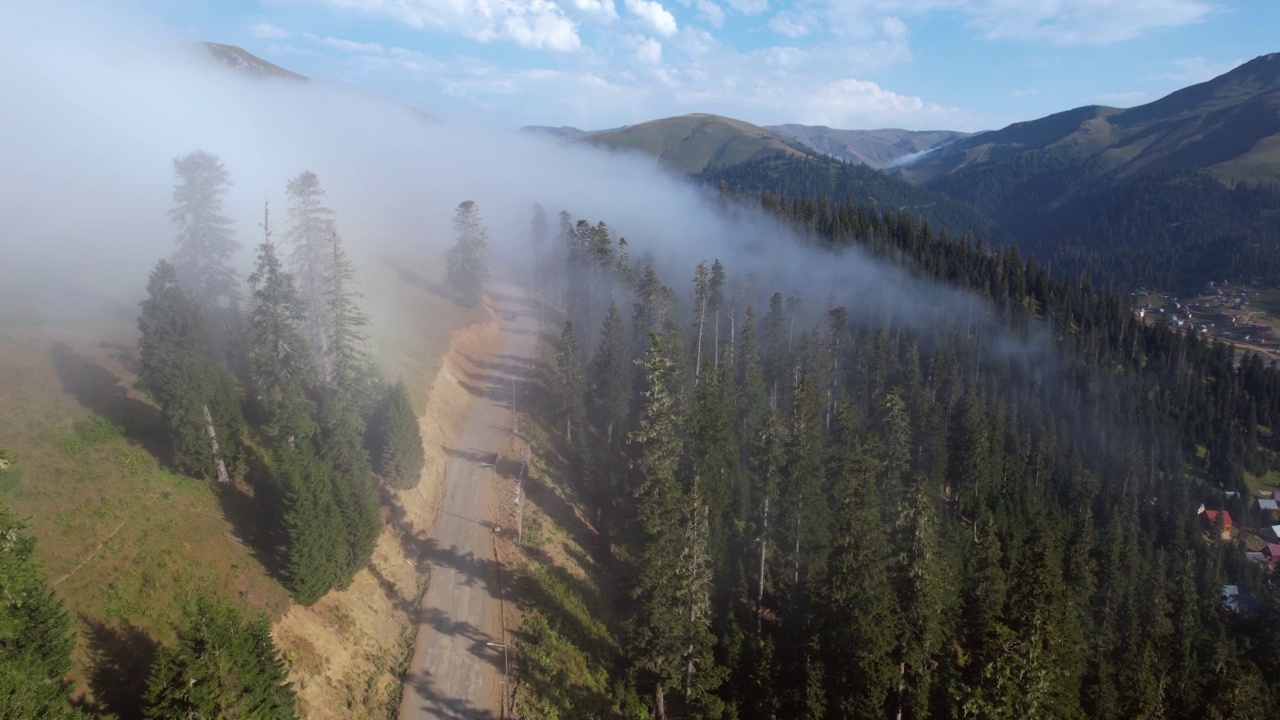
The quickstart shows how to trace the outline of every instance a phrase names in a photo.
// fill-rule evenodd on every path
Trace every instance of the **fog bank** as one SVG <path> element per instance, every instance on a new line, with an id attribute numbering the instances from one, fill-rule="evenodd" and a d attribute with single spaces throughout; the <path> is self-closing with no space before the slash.
<path id="1" fill-rule="evenodd" d="M 836 260 L 825 250 L 801 247 L 781 224 L 753 209 L 718 212 L 701 189 L 661 171 L 652 158 L 618 155 L 523 134 L 435 123 L 400 105 L 332 84 L 250 77 L 225 67 L 147 26 L 146 18 L 111 19 L 88 4 L 50 3 L 18 9 L 0 28 L 0 82 L 8 94 L 0 128 L 0 248 L 24 291 L 48 298 L 91 297 L 132 304 L 141 295 L 147 274 L 158 258 L 172 255 L 174 231 L 165 214 L 171 204 L 173 158 L 199 148 L 219 156 L 235 182 L 227 204 L 241 244 L 240 266 L 250 268 L 264 199 L 271 199 L 276 230 L 284 230 L 285 182 L 305 169 L 316 172 L 325 188 L 348 250 L 363 270 L 391 256 L 425 274 L 441 264 L 443 250 L 453 242 L 452 211 L 461 200 L 475 200 L 489 229 L 494 256 L 518 263 L 528 252 L 532 203 L 543 203 L 553 224 L 560 209 L 592 222 L 602 220 L 631 243 L 633 258 L 647 251 L 681 275 L 664 274 L 667 284 L 688 283 L 695 262 L 720 258 L 732 274 L 757 273 L 762 291 L 803 292 L 814 305 L 833 292 L 857 321 L 862 308 L 893 303 L 896 321 L 919 325 L 939 322 L 973 301 L 961 292 L 909 278 L 898 269 L 848 250 Z"/>

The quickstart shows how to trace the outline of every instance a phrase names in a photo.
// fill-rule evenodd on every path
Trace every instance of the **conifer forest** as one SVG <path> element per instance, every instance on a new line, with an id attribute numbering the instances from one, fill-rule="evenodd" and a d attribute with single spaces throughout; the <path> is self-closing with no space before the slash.
<path id="1" fill-rule="evenodd" d="M 633 251 L 601 221 L 576 220 L 566 211 L 549 242 L 544 210 L 535 208 L 538 290 L 566 316 L 544 355 L 549 424 L 570 462 L 572 479 L 603 536 L 596 551 L 616 593 L 618 651 L 607 670 L 612 682 L 584 708 L 583 697 L 539 706 L 540 717 L 873 718 L 1266 718 L 1280 712 L 1274 681 L 1280 590 L 1197 509 L 1251 517 L 1243 473 L 1265 474 L 1280 460 L 1269 429 L 1280 416 L 1280 375 L 1254 354 L 1238 360 L 1230 347 L 1139 320 L 1121 295 L 1081 278 L 1058 279 L 1015 249 L 828 197 L 730 196 L 722 185 L 720 201 L 758 206 L 838 263 L 850 248 L 930 282 L 961 289 L 973 304 L 946 308 L 939 321 L 922 324 L 887 300 L 854 307 L 804 286 L 771 286 L 764 274 L 710 257 L 690 266 L 666 266 Z M 1257 601 L 1253 612 L 1235 612 L 1222 601 L 1228 583 Z M 840 298 L 858 298 L 857 288 L 838 288 Z"/>

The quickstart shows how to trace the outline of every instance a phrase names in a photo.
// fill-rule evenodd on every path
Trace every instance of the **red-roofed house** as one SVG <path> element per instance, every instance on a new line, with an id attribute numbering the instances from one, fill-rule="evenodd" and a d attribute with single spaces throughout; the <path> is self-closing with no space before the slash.
<path id="1" fill-rule="evenodd" d="M 1263 550 L 1262 553 L 1268 562 L 1275 563 L 1280 560 L 1280 544 L 1272 543 L 1266 546 Z"/>
<path id="2" fill-rule="evenodd" d="M 1221 539 L 1230 539 L 1230 535 L 1233 524 L 1232 518 L 1229 512 L 1225 510 L 1220 511 L 1212 510 L 1204 510 L 1200 513 L 1202 526 L 1207 530 L 1211 532 L 1215 531 L 1221 522 Z"/>

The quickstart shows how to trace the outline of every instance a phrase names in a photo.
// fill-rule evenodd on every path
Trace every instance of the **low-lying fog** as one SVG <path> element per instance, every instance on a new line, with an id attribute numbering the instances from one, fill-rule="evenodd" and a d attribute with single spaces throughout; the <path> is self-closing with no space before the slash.
<path id="1" fill-rule="evenodd" d="M 798 246 L 776 222 L 755 211 L 718 212 L 701 188 L 662 172 L 651 158 L 617 155 L 509 131 L 493 131 L 430 121 L 400 105 L 334 84 L 247 77 L 151 28 L 140 16 L 123 20 L 89 4 L 53 2 L 6 10 L 0 29 L 0 79 L 5 109 L 0 115 L 0 237 L 6 285 L 30 297 L 135 303 L 156 260 L 172 254 L 174 231 L 165 214 L 171 203 L 173 158 L 199 148 L 219 156 L 235 182 L 226 211 L 235 221 L 243 269 L 250 267 L 264 198 L 271 198 L 276 229 L 283 230 L 285 181 L 306 169 L 317 173 L 337 214 L 338 228 L 354 260 L 365 270 L 391 256 L 429 273 L 453 240 L 452 211 L 462 199 L 477 201 L 496 256 L 518 259 L 529 247 L 531 204 L 543 203 L 554 227 L 560 209 L 593 222 L 602 220 L 632 243 L 633 258 L 647 250 L 680 275 L 664 274 L 667 284 L 688 284 L 695 262 L 720 258 L 732 274 L 756 269 L 764 290 L 801 291 L 815 303 L 833 291 L 855 317 L 876 295 L 894 303 L 899 321 L 934 322 L 969 300 L 960 293 L 915 281 L 893 268 L 846 251 L 837 262 L 826 252 Z"/>

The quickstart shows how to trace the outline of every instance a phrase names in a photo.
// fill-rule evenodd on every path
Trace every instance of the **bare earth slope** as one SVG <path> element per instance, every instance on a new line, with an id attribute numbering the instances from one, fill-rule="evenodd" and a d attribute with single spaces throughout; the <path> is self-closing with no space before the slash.
<path id="1" fill-rule="evenodd" d="M 464 427 L 453 446 L 444 448 L 447 460 L 434 539 L 426 543 L 423 561 L 429 564 L 429 581 L 423 602 L 412 661 L 406 674 L 400 717 L 404 720 L 447 718 L 496 718 L 502 714 L 503 649 L 486 643 L 504 644 L 501 623 L 503 592 L 494 546 L 500 477 L 507 464 L 495 463 L 500 452 L 509 446 L 512 433 L 513 379 L 519 378 L 535 346 L 537 319 L 516 287 L 495 285 L 489 295 L 499 334 L 486 357 L 462 356 L 463 363 L 446 365 L 446 372 L 460 372 L 462 377 L 452 378 L 473 395 Z"/>

